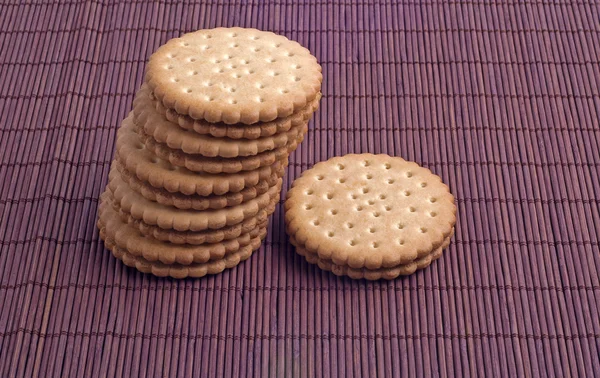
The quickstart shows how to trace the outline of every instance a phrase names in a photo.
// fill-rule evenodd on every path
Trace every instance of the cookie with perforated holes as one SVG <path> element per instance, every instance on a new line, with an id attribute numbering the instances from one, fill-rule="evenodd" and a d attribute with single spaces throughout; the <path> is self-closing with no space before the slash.
<path id="1" fill-rule="evenodd" d="M 353 278 L 393 278 L 398 275 L 412 273 L 418 268 L 429 265 L 428 256 L 439 256 L 450 240 L 456 220 L 456 208 L 453 195 L 439 176 L 413 162 L 387 155 L 351 154 L 316 164 L 293 183 L 285 203 L 285 219 L 288 233 L 301 254 L 309 261 L 327 267 L 335 273 L 347 275 Z M 388 273 L 377 276 L 367 273 L 387 268 Z M 415 269 L 398 269 L 409 264 Z"/>
<path id="2" fill-rule="evenodd" d="M 166 107 L 197 120 L 205 120 L 212 123 L 222 122 L 226 124 L 253 124 L 259 122 L 267 122 L 296 113 L 310 105 L 320 92 L 322 78 L 321 67 L 311 52 L 296 42 L 270 32 L 235 27 L 199 30 L 168 41 L 151 56 L 146 70 L 146 80 L 155 97 Z"/>

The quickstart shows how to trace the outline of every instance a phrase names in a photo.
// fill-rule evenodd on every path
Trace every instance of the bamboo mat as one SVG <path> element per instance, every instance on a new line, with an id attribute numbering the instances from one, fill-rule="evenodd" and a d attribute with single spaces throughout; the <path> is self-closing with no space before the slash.
<path id="1" fill-rule="evenodd" d="M 401 376 L 600 377 L 600 125 L 600 2 L 592 1 L 495 0 L 401 1 L 318 1 L 299 3 L 290 0 L 212 1 L 4 0 L 0 10 L 0 377 L 296 376 L 381 377 Z M 134 92 L 142 82 L 146 58 L 167 39 L 194 29 L 236 25 L 271 30 L 299 41 L 318 57 L 324 72 L 323 99 L 305 141 L 293 156 L 284 182 L 286 189 L 302 171 L 327 158 L 353 152 L 387 153 L 415 161 L 441 175 L 456 196 L 459 214 L 455 238 L 444 257 L 422 272 L 390 282 L 351 281 L 322 272 L 296 255 L 285 237 L 281 205 L 272 218 L 264 247 L 237 268 L 209 278 L 179 281 L 143 275 L 118 263 L 102 245 L 95 227 L 98 198 L 106 182 L 118 125 L 131 108 Z"/>

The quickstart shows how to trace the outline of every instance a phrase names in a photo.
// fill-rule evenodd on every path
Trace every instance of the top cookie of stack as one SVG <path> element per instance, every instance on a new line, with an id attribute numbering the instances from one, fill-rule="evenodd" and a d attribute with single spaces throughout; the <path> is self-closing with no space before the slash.
<path id="1" fill-rule="evenodd" d="M 296 42 L 270 32 L 240 28 L 217 28 L 197 31 L 169 41 L 151 56 L 147 67 L 146 84 L 142 86 L 134 104 L 136 122 L 148 148 L 160 157 L 194 171 L 215 173 L 251 170 L 274 163 L 294 150 L 307 131 L 307 123 L 319 104 L 322 77 L 321 68 L 316 59 L 308 50 Z"/>
<path id="2" fill-rule="evenodd" d="M 273 212 L 281 190 L 281 181 L 289 154 L 295 150 L 306 134 L 309 120 L 318 107 L 322 77 L 320 65 L 307 49 L 285 37 L 255 29 L 219 28 L 193 32 L 168 41 L 151 56 L 147 67 L 146 80 L 136 95 L 132 112 L 123 123 L 118 135 L 116 153 L 109 184 L 100 204 L 100 234 L 115 256 L 144 272 L 181 277 L 215 273 L 234 266 L 259 247 L 266 233 L 266 217 Z"/>
<path id="3" fill-rule="evenodd" d="M 308 106 L 315 107 L 322 80 L 321 68 L 316 59 L 308 50 L 296 42 L 275 34 L 254 29 L 232 28 L 218 28 L 210 30 L 202 30 L 171 40 L 160 48 L 151 56 L 147 69 L 146 79 L 155 96 L 166 108 L 199 121 L 196 132 L 220 135 L 213 134 L 213 129 L 209 123 L 223 123 L 234 127 L 219 125 L 227 130 L 226 136 L 231 138 L 258 137 L 253 134 L 248 136 L 245 126 L 291 116 Z M 281 130 L 268 125 L 257 124 L 247 129 L 253 130 L 267 125 L 266 133 L 272 135 Z"/>

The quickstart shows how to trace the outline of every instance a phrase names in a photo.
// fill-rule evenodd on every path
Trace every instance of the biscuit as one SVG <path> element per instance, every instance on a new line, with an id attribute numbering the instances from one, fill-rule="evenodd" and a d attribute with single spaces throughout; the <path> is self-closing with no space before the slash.
<path id="1" fill-rule="evenodd" d="M 389 280 L 394 279 L 401 275 L 410 275 L 429 266 L 434 261 L 441 257 L 445 248 L 450 244 L 451 238 L 454 232 L 444 240 L 443 244 L 431 253 L 417 259 L 408 263 L 389 268 L 382 268 L 373 270 L 364 268 L 360 269 L 356 269 L 345 266 L 337 265 L 328 260 L 320 259 L 317 254 L 312 253 L 306 250 L 303 246 L 299 245 L 290 236 L 290 241 L 295 247 L 298 254 L 304 257 L 309 263 L 318 265 L 322 269 L 331 272 L 338 276 L 348 276 L 354 279 L 363 279 L 372 280 L 385 279 Z"/>
<path id="2" fill-rule="evenodd" d="M 268 223 L 268 218 L 274 211 L 278 202 L 278 198 L 274 198 L 271 202 L 265 209 L 261 209 L 257 215 L 246 219 L 242 222 L 225 228 L 195 232 L 184 231 L 184 232 L 163 229 L 159 227 L 146 224 L 143 220 L 133 218 L 129 213 L 125 212 L 113 203 L 115 210 L 118 210 L 121 219 L 139 230 L 141 234 L 148 236 L 161 241 L 177 244 L 189 244 L 196 245 L 208 243 L 215 243 L 231 239 L 236 238 L 243 234 L 252 231 L 255 227 L 262 228 L 267 227 Z"/>
<path id="3" fill-rule="evenodd" d="M 249 201 L 236 206 L 215 210 L 198 211 L 178 209 L 151 201 L 138 194 L 123 181 L 120 175 L 113 175 L 108 186 L 114 197 L 115 203 L 125 212 L 129 214 L 134 218 L 143 221 L 147 224 L 157 226 L 164 229 L 179 231 L 201 231 L 209 229 L 218 229 L 240 223 L 246 219 L 257 215 L 260 210 L 265 208 L 275 199 L 279 198 L 281 186 L 281 178 L 276 186 L 271 187 L 267 192 Z"/>
<path id="4" fill-rule="evenodd" d="M 148 236 L 160 241 L 176 244 L 183 244 L 198 245 L 216 243 L 236 238 L 245 233 L 250 232 L 256 228 L 266 228 L 268 224 L 267 210 L 261 210 L 258 215 L 247 219 L 242 222 L 232 226 L 216 230 L 209 230 L 197 232 L 180 232 L 169 230 L 165 230 L 155 226 L 148 225 L 142 221 L 133 218 L 127 213 L 120 211 L 119 214 L 124 222 L 128 223 L 139 230 L 142 235 Z"/>
<path id="5" fill-rule="evenodd" d="M 152 262 L 147 260 L 142 257 L 131 255 L 127 250 L 114 245 L 107 244 L 107 248 L 110 249 L 114 256 L 128 266 L 135 268 L 141 272 L 148 273 L 161 277 L 170 277 L 178 279 L 189 277 L 199 278 L 208 275 L 216 274 L 220 273 L 226 269 L 230 269 L 236 266 L 241 262 L 247 260 L 252 254 L 256 250 L 260 248 L 262 240 L 266 235 L 267 231 L 264 228 L 259 235 L 250 241 L 248 245 L 241 247 L 237 252 L 229 254 L 222 259 L 218 260 L 214 260 L 204 263 L 193 263 L 188 265 L 176 264 L 166 264 L 158 262 Z"/>
<path id="6" fill-rule="evenodd" d="M 320 259 L 330 261 L 334 264 L 355 269 L 370 269 L 391 268 L 414 261 L 429 254 L 438 248 L 451 233 L 456 220 L 454 198 L 439 176 L 413 162 L 408 162 L 398 157 L 367 154 L 356 155 L 352 154 L 319 163 L 305 172 L 291 186 L 285 204 L 285 217 L 288 233 L 309 252 L 317 254 Z"/>
<path id="7" fill-rule="evenodd" d="M 188 116 L 182 115 L 171 109 L 165 108 L 160 101 L 157 101 L 151 93 L 150 96 L 156 109 L 170 121 L 177 124 L 181 127 L 188 130 L 192 130 L 200 134 L 209 135 L 222 138 L 225 137 L 233 139 L 255 139 L 263 137 L 271 136 L 275 134 L 288 131 L 292 127 L 308 122 L 314 113 L 318 109 L 320 100 L 322 95 L 319 92 L 316 97 L 306 107 L 287 117 L 279 118 L 269 122 L 261 122 L 250 125 L 228 125 L 224 123 L 212 123 L 201 120 L 195 120 Z"/>
<path id="8" fill-rule="evenodd" d="M 270 166 L 266 166 L 250 171 L 244 171 L 233 174 L 212 174 L 193 172 L 181 167 L 175 167 L 171 164 L 157 157 L 146 149 L 139 136 L 134 129 L 131 113 L 123 122 L 117 133 L 116 150 L 116 157 L 128 171 L 134 173 L 141 180 L 147 182 L 154 187 L 161 188 L 173 193 L 177 192 L 188 195 L 197 194 L 203 196 L 208 196 L 213 194 L 220 195 L 230 192 L 238 192 L 247 187 L 254 186 L 260 181 L 267 179 L 282 166 L 287 166 L 287 159 L 283 159 Z"/>
<path id="9" fill-rule="evenodd" d="M 178 245 L 164 242 L 151 238 L 145 237 L 135 228 L 123 221 L 113 207 L 106 203 L 102 202 L 99 208 L 98 228 L 100 229 L 100 235 L 109 249 L 115 246 L 127 251 L 131 256 L 140 257 L 149 262 L 160 262 L 164 264 L 177 264 L 188 265 L 194 263 L 204 263 L 214 260 L 221 260 L 229 254 L 237 252 L 241 248 L 250 244 L 258 237 L 263 234 L 266 229 L 256 227 L 251 231 L 236 238 L 217 243 L 197 245 Z M 102 200 L 110 201 L 110 194 Z"/>
<path id="10" fill-rule="evenodd" d="M 197 154 L 206 157 L 216 157 L 231 158 L 256 155 L 262 152 L 273 150 L 293 142 L 307 129 L 307 123 L 301 123 L 284 132 L 278 133 L 271 136 L 254 139 L 241 139 L 217 138 L 211 135 L 203 135 L 180 127 L 176 124 L 166 119 L 164 115 L 160 114 L 153 105 L 148 95 L 142 92 L 137 95 L 134 110 L 134 122 L 140 135 L 144 134 L 151 137 L 157 142 L 167 145 L 171 149 L 180 150 L 187 154 Z"/>
<path id="11" fill-rule="evenodd" d="M 266 180 L 259 181 L 256 186 L 247 187 L 238 192 L 232 193 L 226 193 L 222 195 L 201 196 L 197 195 L 187 195 L 179 193 L 172 193 L 163 189 L 155 188 L 149 184 L 140 180 L 133 174 L 126 170 L 119 161 L 114 161 L 113 164 L 120 173 L 123 180 L 134 190 L 149 200 L 165 205 L 172 206 L 185 210 L 192 209 L 200 211 L 210 209 L 219 209 L 227 207 L 235 206 L 255 198 L 264 193 L 271 187 L 275 186 L 284 173 L 284 168 L 280 167 L 279 171 L 274 173 Z M 109 180 L 117 172 L 111 168 L 109 175 Z"/>
<path id="12" fill-rule="evenodd" d="M 177 113 L 214 123 L 221 122 L 228 124 L 266 122 L 295 113 L 307 106 L 320 92 L 322 79 L 321 68 L 316 59 L 308 50 L 296 42 L 270 32 L 239 28 L 218 28 L 196 31 L 171 40 L 162 46 L 150 57 L 146 73 L 146 81 L 156 97 L 168 108 L 174 109 Z"/>
<path id="13" fill-rule="evenodd" d="M 308 128 L 305 124 L 303 131 L 298 135 L 296 139 L 289 143 L 273 150 L 263 152 L 256 155 L 231 158 L 224 158 L 218 157 L 214 158 L 184 153 L 181 150 L 173 149 L 162 143 L 157 142 L 154 138 L 143 134 L 141 136 L 146 148 L 160 158 L 167 161 L 176 166 L 184 167 L 194 172 L 219 173 L 236 173 L 241 171 L 254 170 L 264 166 L 270 165 L 277 161 L 285 158 L 297 148 L 298 144 L 302 142 Z"/>

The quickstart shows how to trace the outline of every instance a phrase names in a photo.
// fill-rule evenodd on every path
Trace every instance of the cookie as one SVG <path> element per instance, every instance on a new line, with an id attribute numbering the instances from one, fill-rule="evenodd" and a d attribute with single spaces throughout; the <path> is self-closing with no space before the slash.
<path id="1" fill-rule="evenodd" d="M 107 246 L 116 258 L 122 261 L 125 265 L 135 268 L 144 273 L 150 273 L 156 276 L 163 277 L 170 277 L 178 279 L 189 277 L 199 278 L 208 275 L 216 274 L 220 273 L 226 269 L 230 269 L 236 266 L 241 262 L 247 260 L 252 254 L 256 250 L 260 248 L 262 240 L 266 235 L 267 231 L 263 228 L 260 235 L 250 241 L 248 245 L 242 247 L 236 252 L 230 254 L 219 260 L 213 260 L 206 263 L 193 263 L 188 265 L 176 264 L 166 264 L 158 262 L 152 262 L 147 260 L 142 257 L 131 255 L 127 250 L 114 245 Z"/>
<path id="2" fill-rule="evenodd" d="M 146 224 L 144 221 L 134 218 L 128 213 L 123 211 L 115 205 L 115 210 L 118 210 L 121 219 L 139 230 L 141 234 L 151 237 L 158 240 L 178 244 L 189 244 L 196 245 L 208 243 L 215 243 L 235 238 L 256 228 L 262 228 L 267 227 L 268 222 L 268 218 L 274 211 L 278 202 L 278 198 L 276 196 L 265 209 L 261 209 L 257 215 L 246 219 L 242 222 L 231 226 L 220 229 L 195 232 L 184 231 L 184 232 L 163 229 L 159 227 Z"/>
<path id="3" fill-rule="evenodd" d="M 285 219 L 289 234 L 308 251 L 317 254 L 320 259 L 328 260 L 337 265 L 358 269 L 364 268 L 369 269 L 391 268 L 408 263 L 425 256 L 440 247 L 451 233 L 456 220 L 454 198 L 439 176 L 413 162 L 408 162 L 400 158 L 383 155 L 362 154 L 338 157 L 316 164 L 293 183 L 285 203 Z"/>
<path id="4" fill-rule="evenodd" d="M 209 230 L 198 232 L 180 232 L 169 230 L 165 230 L 155 226 L 151 226 L 141 221 L 122 211 L 119 214 L 124 222 L 128 223 L 139 230 L 142 235 L 149 236 L 160 241 L 176 244 L 182 244 L 199 245 L 211 243 L 217 243 L 239 237 L 242 234 L 250 232 L 256 228 L 266 228 L 268 224 L 267 210 L 261 210 L 258 215 L 247 219 L 241 223 L 221 229 L 215 230 Z"/>
<path id="5" fill-rule="evenodd" d="M 275 134 L 288 131 L 292 127 L 308 122 L 314 113 L 318 109 L 320 100 L 322 96 L 320 92 L 306 107 L 287 117 L 279 118 L 269 122 L 261 122 L 250 125 L 228 125 L 224 123 L 212 123 L 201 120 L 195 120 L 188 116 L 182 115 L 171 109 L 164 107 L 161 102 L 156 100 L 152 93 L 150 96 L 156 109 L 170 121 L 177 124 L 181 127 L 188 130 L 192 130 L 200 134 L 209 135 L 222 138 L 225 137 L 233 139 L 255 139 L 263 137 L 271 136 Z"/>
<path id="6" fill-rule="evenodd" d="M 179 245 L 167 243 L 143 236 L 137 229 L 123 221 L 114 208 L 104 201 L 110 201 L 110 194 L 104 199 L 99 208 L 100 215 L 98 222 L 101 237 L 109 249 L 115 246 L 127 251 L 131 256 L 140 257 L 149 262 L 160 262 L 164 264 L 177 264 L 188 265 L 194 263 L 204 263 L 214 260 L 221 260 L 229 254 L 237 252 L 243 247 L 251 244 L 257 238 L 264 233 L 267 229 L 257 227 L 251 231 L 237 238 L 217 243 L 197 245 Z"/>
<path id="7" fill-rule="evenodd" d="M 254 29 L 232 28 L 217 28 L 189 33 L 169 41 L 152 55 L 147 66 L 146 81 L 156 97 L 165 107 L 173 109 L 178 113 L 214 123 L 221 122 L 228 124 L 266 122 L 295 113 L 307 106 L 320 92 L 322 79 L 321 68 L 316 59 L 307 49 L 283 36 Z"/>
<path id="8" fill-rule="evenodd" d="M 147 93 L 140 89 L 137 96 L 134 109 L 134 122 L 140 135 L 144 134 L 152 138 L 157 142 L 165 145 L 172 149 L 181 151 L 187 154 L 194 154 L 206 157 L 213 157 L 232 158 L 250 156 L 254 156 L 262 152 L 270 151 L 289 144 L 296 140 L 299 135 L 303 134 L 307 127 L 306 123 L 299 124 L 286 131 L 269 136 L 250 140 L 246 139 L 217 138 L 211 135 L 204 135 L 182 128 L 170 121 L 155 109 Z"/>
<path id="9" fill-rule="evenodd" d="M 412 262 L 389 268 L 382 268 L 373 270 L 364 268 L 360 269 L 356 269 L 345 266 L 337 265 L 328 260 L 320 259 L 317 254 L 312 253 L 306 250 L 303 246 L 299 245 L 290 237 L 290 241 L 295 247 L 298 254 L 305 257 L 308 263 L 314 264 L 318 265 L 321 269 L 331 272 L 338 276 L 348 276 L 354 279 L 365 279 L 370 280 L 387 279 L 389 280 L 394 279 L 401 275 L 409 275 L 427 267 L 434 261 L 438 259 L 442 256 L 444 250 L 450 243 L 453 232 L 445 239 L 443 244 L 431 253 L 415 260 Z"/>
<path id="10" fill-rule="evenodd" d="M 131 113 L 123 122 L 117 133 L 116 150 L 116 157 L 129 172 L 135 173 L 137 178 L 148 183 L 156 188 L 162 188 L 173 193 L 177 192 L 188 195 L 196 194 L 201 196 L 220 195 L 231 192 L 238 192 L 247 187 L 254 186 L 260 181 L 267 179 L 282 166 L 287 165 L 287 158 L 276 162 L 270 166 L 266 166 L 250 171 L 244 171 L 233 174 L 212 174 L 193 172 L 185 168 L 174 166 L 168 162 L 156 157 L 153 153 L 146 149 L 140 137 L 134 130 L 132 117 Z"/>
<path id="11" fill-rule="evenodd" d="M 308 127 L 305 125 L 303 130 L 295 140 L 281 147 L 268 151 L 263 152 L 256 155 L 232 158 L 215 158 L 205 157 L 201 155 L 194 155 L 185 153 L 180 150 L 173 149 L 162 143 L 158 142 L 153 138 L 144 134 L 141 135 L 146 148 L 160 158 L 168 161 L 173 165 L 188 168 L 190 171 L 212 173 L 236 173 L 241 171 L 254 170 L 264 166 L 270 165 L 279 160 L 284 159 L 297 148 L 298 144 L 302 142 L 307 131 Z"/>
<path id="12" fill-rule="evenodd" d="M 227 207 L 235 206 L 255 198 L 264 193 L 271 187 L 275 186 L 284 173 L 284 168 L 280 167 L 278 171 L 274 173 L 266 180 L 259 181 L 256 186 L 247 187 L 238 192 L 219 195 L 204 196 L 194 195 L 186 195 L 179 193 L 172 193 L 163 189 L 155 188 L 149 184 L 138 179 L 137 176 L 126 170 L 118 160 L 112 163 L 116 167 L 109 172 L 109 179 L 116 173 L 115 168 L 120 173 L 123 180 L 134 190 L 149 200 L 165 205 L 172 206 L 182 209 L 192 209 L 200 211 L 210 209 L 219 209 Z"/>
<path id="13" fill-rule="evenodd" d="M 240 223 L 250 217 L 257 215 L 260 210 L 266 208 L 272 200 L 279 197 L 281 186 L 281 180 L 277 185 L 272 187 L 265 193 L 249 201 L 236 206 L 215 210 L 198 211 L 192 210 L 183 210 L 153 202 L 141 196 L 127 185 L 120 176 L 114 174 L 108 186 L 114 197 L 115 203 L 125 212 L 129 214 L 134 218 L 143 221 L 147 224 L 157 226 L 164 229 L 179 231 L 201 231 L 209 229 L 218 229 Z"/>

